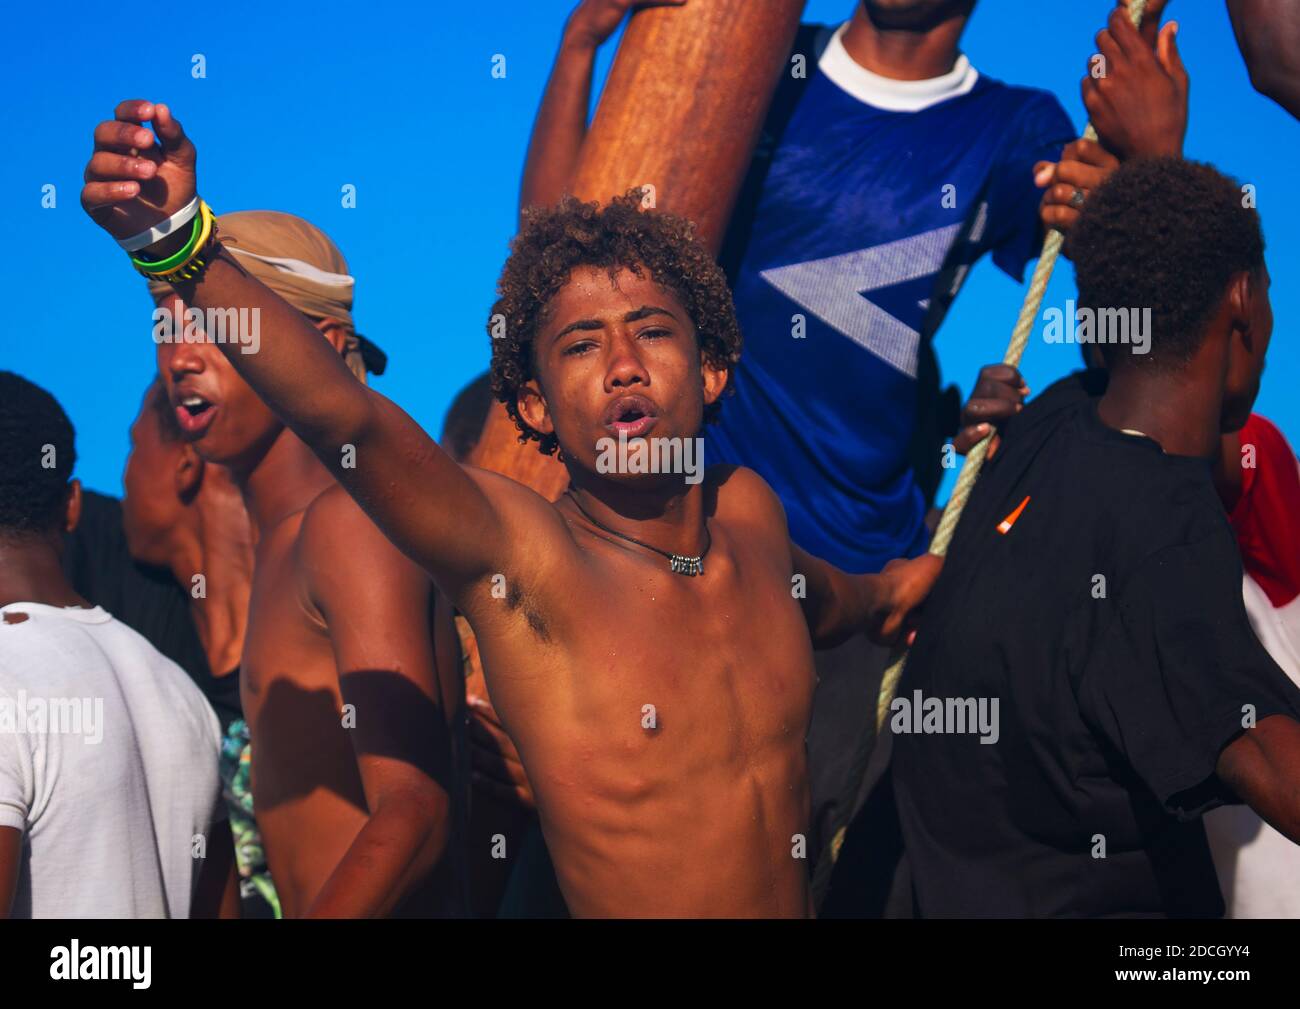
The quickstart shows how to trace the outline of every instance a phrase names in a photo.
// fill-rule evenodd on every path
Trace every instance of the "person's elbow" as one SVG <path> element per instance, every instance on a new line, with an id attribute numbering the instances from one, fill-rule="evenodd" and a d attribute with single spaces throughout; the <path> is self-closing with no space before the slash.
<path id="1" fill-rule="evenodd" d="M 427 783 L 402 785 L 386 792 L 379 798 L 374 814 L 400 821 L 403 834 L 411 840 L 410 875 L 413 880 L 425 877 L 432 871 L 446 852 L 450 838 L 451 803 L 447 792 L 431 780 Z"/>
<path id="2" fill-rule="evenodd" d="M 1286 52 L 1286 43 L 1280 43 L 1271 30 L 1261 31 L 1258 27 L 1237 32 L 1239 45 L 1252 87 L 1260 94 L 1280 104 L 1294 116 L 1300 117 L 1300 69 Z"/>
<path id="3" fill-rule="evenodd" d="M 1280 65 L 1272 61 L 1264 61 L 1250 68 L 1250 79 L 1252 85 L 1257 92 L 1275 102 L 1296 118 L 1300 118 L 1300 73 Z"/>

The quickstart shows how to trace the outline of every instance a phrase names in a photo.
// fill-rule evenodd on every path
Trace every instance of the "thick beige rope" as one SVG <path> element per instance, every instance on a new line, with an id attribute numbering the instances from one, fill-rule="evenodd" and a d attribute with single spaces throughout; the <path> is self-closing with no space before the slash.
<path id="1" fill-rule="evenodd" d="M 1053 228 L 1045 238 L 1042 250 L 1003 361 L 1011 366 L 1018 366 L 1037 318 L 1047 286 L 1063 243 L 1063 233 Z M 955 486 L 928 551 L 937 556 L 945 555 L 971 489 L 985 460 L 992 434 L 975 446 L 967 455 Z M 881 731 L 906 662 L 907 651 L 903 648 L 885 673 L 879 693 L 876 715 L 876 732 Z M 1131 0 L 1128 11 L 1135 28 L 1140 26 L 1147 0 Z M 1090 122 L 1082 135 L 1087 139 L 1096 140 L 1097 135 Z"/>

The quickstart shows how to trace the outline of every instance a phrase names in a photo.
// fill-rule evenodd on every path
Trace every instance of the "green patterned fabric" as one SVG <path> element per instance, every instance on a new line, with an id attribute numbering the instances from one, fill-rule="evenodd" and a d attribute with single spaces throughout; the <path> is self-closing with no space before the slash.
<path id="1" fill-rule="evenodd" d="M 281 907 L 267 866 L 261 839 L 254 816 L 251 786 L 251 747 L 247 722 L 240 717 L 230 724 L 223 739 L 220 762 L 223 796 L 228 810 L 240 880 L 241 904 L 256 896 L 264 900 L 276 919 L 282 918 Z"/>

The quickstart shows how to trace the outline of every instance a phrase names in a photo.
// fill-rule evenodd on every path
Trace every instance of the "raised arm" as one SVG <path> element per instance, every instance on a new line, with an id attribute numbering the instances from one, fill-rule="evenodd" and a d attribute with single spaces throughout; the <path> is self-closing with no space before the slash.
<path id="1" fill-rule="evenodd" d="M 1300 4 L 1293 0 L 1226 0 L 1237 42 L 1250 74 L 1252 84 L 1258 92 L 1274 100 L 1296 118 L 1300 118 Z"/>
<path id="2" fill-rule="evenodd" d="M 510 542 L 501 505 L 508 496 L 517 501 L 532 492 L 506 481 L 478 480 L 461 468 L 400 408 L 358 382 L 331 347 L 302 315 L 245 271 L 231 254 L 221 251 L 198 281 L 173 284 L 185 304 L 200 309 L 248 308 L 260 314 L 260 345 L 254 348 L 231 341 L 219 344 L 236 369 L 292 430 L 302 438 L 399 548 L 433 574 L 451 598 L 480 578 L 506 567 Z M 100 124 L 95 130 L 95 150 L 87 168 L 81 203 L 96 221 L 118 239 L 138 234 L 189 204 L 196 191 L 196 150 L 166 106 L 133 99 L 118 105 L 114 119 Z M 144 250 L 152 259 L 164 256 L 180 244 L 174 236 Z"/>
<path id="3" fill-rule="evenodd" d="M 1142 32 L 1134 28 L 1125 9 L 1116 8 L 1096 40 L 1102 62 L 1090 61 L 1081 85 L 1082 99 L 1102 146 L 1122 161 L 1139 156 L 1180 156 L 1187 127 L 1189 79 L 1176 45 L 1177 22 L 1168 22 L 1155 33 L 1159 10 L 1151 3 Z"/>
<path id="4" fill-rule="evenodd" d="M 1098 53 L 1091 57 L 1081 85 L 1083 99 L 1093 125 L 1102 141 L 1081 138 L 1065 146 L 1059 162 L 1042 161 L 1034 166 L 1035 184 L 1045 191 L 1040 207 L 1040 219 L 1045 229 L 1056 229 L 1067 235 L 1063 254 L 1070 256 L 1069 234 L 1088 198 L 1126 158 L 1181 154 L 1187 124 L 1189 79 L 1176 47 L 1177 24 L 1158 25 L 1165 0 L 1150 0 L 1141 30 L 1133 28 L 1123 4 L 1112 12 L 1107 27 L 1097 34 Z"/>
<path id="5" fill-rule="evenodd" d="M 521 213 L 531 207 L 553 205 L 569 192 L 586 130 L 596 52 L 617 28 L 629 10 L 635 6 L 680 6 L 686 0 L 661 0 L 657 3 L 638 3 L 634 0 L 582 0 L 570 15 L 563 31 L 560 47 L 535 121 L 524 168 L 520 199 Z"/>

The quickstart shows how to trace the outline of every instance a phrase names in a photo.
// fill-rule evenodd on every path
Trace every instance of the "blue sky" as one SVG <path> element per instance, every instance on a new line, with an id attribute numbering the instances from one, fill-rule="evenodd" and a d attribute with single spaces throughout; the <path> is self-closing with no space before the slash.
<path id="1" fill-rule="evenodd" d="M 81 211 L 77 197 L 93 127 L 124 97 L 168 102 L 197 142 L 202 192 L 218 211 L 266 208 L 298 213 L 324 228 L 343 250 L 357 279 L 357 326 L 388 350 L 391 370 L 375 384 L 436 434 L 451 398 L 489 359 L 484 323 L 515 220 L 518 182 L 531 123 L 552 59 L 569 0 L 494 0 L 491 4 L 282 3 L 129 7 L 24 3 L 11 10 L 0 77 L 12 103 L 13 154 L 0 163 L 0 261 L 9 305 L 0 328 L 0 367 L 15 370 L 51 390 L 69 411 L 79 434 L 79 475 L 90 487 L 116 493 L 128 446 L 127 429 L 154 368 L 147 294 L 118 249 Z M 1255 185 L 1269 243 L 1276 329 L 1258 409 L 1300 443 L 1300 350 L 1291 332 L 1300 310 L 1300 238 L 1294 192 L 1300 125 L 1251 89 L 1221 0 L 1172 0 L 1169 13 L 1181 23 L 1179 42 L 1193 82 L 1187 153 Z M 1105 0 L 980 0 L 963 45 L 976 67 L 987 75 L 1054 91 L 1079 127 L 1085 122 L 1077 84 L 1111 4 Z M 945 378 L 967 390 L 980 364 L 1001 358 L 1024 290 L 985 261 L 973 273 L 936 341 Z M 1078 348 L 1032 341 L 1023 368 L 1035 391 L 1076 365 Z M 837 23 L 850 13 L 854 0 L 810 0 L 805 20 Z M 1075 287 L 1067 264 L 1057 271 L 1045 303 L 1063 306 Z M 340 207 L 343 185 L 356 186 L 356 209 Z M 191 77 L 191 56 L 206 58 L 207 78 Z M 56 207 L 41 208 L 42 186 L 55 185 Z M 491 77 L 492 56 L 506 56 L 505 78 Z M 602 77 L 613 54 L 611 41 L 597 68 Z"/>

